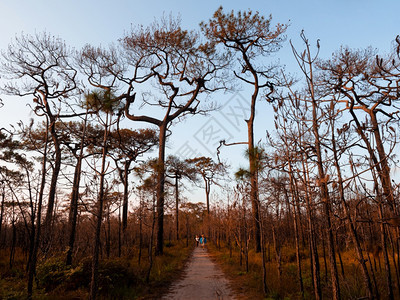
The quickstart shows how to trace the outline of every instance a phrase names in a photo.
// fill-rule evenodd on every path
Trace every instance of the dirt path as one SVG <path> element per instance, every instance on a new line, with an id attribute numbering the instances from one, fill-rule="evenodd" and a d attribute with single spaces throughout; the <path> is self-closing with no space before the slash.
<path id="1" fill-rule="evenodd" d="M 233 292 L 228 286 L 228 282 L 221 270 L 217 266 L 210 258 L 207 249 L 204 250 L 197 246 L 194 251 L 192 258 L 191 258 L 185 271 L 184 277 L 172 285 L 169 293 L 162 298 L 166 300 L 175 299 L 187 299 L 191 300 L 200 299 L 235 299 Z"/>

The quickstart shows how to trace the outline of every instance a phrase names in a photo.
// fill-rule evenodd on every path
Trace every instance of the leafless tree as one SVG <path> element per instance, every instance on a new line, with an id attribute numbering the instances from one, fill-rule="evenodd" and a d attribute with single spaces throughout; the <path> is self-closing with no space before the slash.
<path id="1" fill-rule="evenodd" d="M 258 185 L 256 171 L 256 155 L 254 137 L 254 125 L 256 109 L 256 102 L 260 97 L 269 96 L 274 90 L 274 79 L 276 79 L 276 65 L 264 63 L 263 59 L 276 52 L 281 48 L 282 44 L 285 40 L 284 34 L 288 26 L 279 23 L 275 28 L 271 28 L 272 17 L 266 18 L 257 12 L 248 11 L 244 11 L 225 13 L 221 6 L 208 22 L 202 22 L 200 26 L 205 34 L 213 43 L 222 44 L 233 57 L 237 59 L 237 64 L 234 69 L 234 76 L 240 81 L 251 86 L 253 90 L 251 97 L 250 114 L 246 121 L 248 134 L 247 146 L 249 162 L 249 170 L 251 177 L 251 199 L 254 223 L 255 245 L 257 253 L 261 251 L 260 238 L 260 224 L 258 208 L 259 207 L 258 192 Z M 259 95 L 264 91 L 266 95 Z"/>
<path id="2" fill-rule="evenodd" d="M 126 99 L 125 116 L 133 121 L 145 122 L 157 126 L 159 131 L 159 146 L 157 176 L 157 232 L 156 255 L 162 254 L 164 233 L 163 225 L 164 219 L 165 152 L 168 127 L 175 121 L 189 114 L 201 113 L 200 100 L 201 94 L 207 94 L 220 88 L 216 83 L 217 74 L 227 62 L 221 60 L 213 46 L 209 44 L 202 44 L 200 36 L 196 33 L 182 29 L 179 20 L 171 18 L 154 23 L 146 28 L 134 28 L 121 40 L 127 59 L 126 63 L 131 69 L 132 77 L 120 79 L 128 85 L 128 89 L 124 96 Z M 160 93 L 143 93 L 140 98 L 136 94 L 132 94 L 134 86 L 144 82 L 153 85 L 155 91 Z M 160 113 L 141 115 L 131 109 L 135 105 L 148 105 L 161 109 Z"/>
<path id="3" fill-rule="evenodd" d="M 51 137 L 55 153 L 55 158 L 52 176 L 50 184 L 45 223 L 45 228 L 51 224 L 56 192 L 57 182 L 61 166 L 61 154 L 60 141 L 56 131 L 55 124 L 62 114 L 62 102 L 77 90 L 77 71 L 73 65 L 71 52 L 61 39 L 44 32 L 36 34 L 32 36 L 23 34 L 15 39 L 9 46 L 7 51 L 2 52 L 2 59 L 0 71 L 9 80 L 1 87 L 2 91 L 10 95 L 25 96 L 31 96 L 33 101 L 32 106 L 33 111 L 39 116 L 44 116 L 48 119 L 49 133 Z"/>

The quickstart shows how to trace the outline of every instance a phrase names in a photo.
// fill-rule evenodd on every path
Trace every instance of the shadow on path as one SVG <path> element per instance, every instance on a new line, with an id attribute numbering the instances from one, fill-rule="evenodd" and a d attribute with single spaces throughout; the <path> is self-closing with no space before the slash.
<path id="1" fill-rule="evenodd" d="M 199 247 L 196 247 L 185 271 L 183 278 L 173 284 L 170 288 L 170 292 L 160 299 L 170 300 L 173 299 L 186 299 L 190 300 L 201 299 L 235 299 L 234 292 L 228 287 L 228 281 L 222 272 L 210 258 L 207 249 L 203 249 Z"/>

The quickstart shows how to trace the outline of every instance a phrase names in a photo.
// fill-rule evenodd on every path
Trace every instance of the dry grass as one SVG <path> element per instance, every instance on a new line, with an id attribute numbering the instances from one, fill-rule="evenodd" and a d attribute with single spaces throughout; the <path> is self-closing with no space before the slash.
<path id="1" fill-rule="evenodd" d="M 164 255 L 155 257 L 149 283 L 145 283 L 145 275 L 148 269 L 148 256 L 143 256 L 140 266 L 134 251 L 127 257 L 102 260 L 100 264 L 100 290 L 99 299 L 154 299 L 165 293 L 173 280 L 178 279 L 194 247 L 186 247 L 183 241 L 174 241 L 164 248 Z M 66 267 L 63 261 L 65 257 L 60 255 L 39 263 L 38 267 L 37 286 L 35 283 L 33 299 L 44 300 L 88 299 L 90 271 L 90 258 L 84 259 L 72 268 Z M 14 266 L 10 268 L 7 260 L 9 253 L 3 249 L 0 253 L 0 299 L 24 299 L 27 295 L 26 287 L 27 281 L 25 270 L 25 257 L 20 253 L 16 253 Z"/>
<path id="2" fill-rule="evenodd" d="M 266 266 L 267 270 L 267 285 L 269 289 L 268 295 L 264 295 L 263 291 L 262 280 L 261 255 L 251 250 L 249 253 L 249 272 L 245 271 L 244 259 L 242 267 L 239 263 L 239 256 L 238 251 L 234 251 L 230 259 L 228 249 L 223 247 L 219 251 L 211 242 L 209 248 L 213 258 L 221 267 L 226 275 L 230 280 L 233 288 L 241 299 L 301 299 L 300 288 L 297 272 L 297 265 L 294 249 L 288 248 L 282 248 L 282 273 L 281 280 L 279 280 L 276 263 L 272 254 L 267 255 L 268 261 Z M 362 279 L 361 269 L 353 251 L 341 252 L 344 272 L 343 276 L 339 258 L 337 260 L 342 299 L 355 299 L 364 297 L 366 294 Z M 313 295 L 312 280 L 308 252 L 301 253 L 302 259 L 302 277 L 305 294 L 304 299 L 312 299 Z M 331 298 L 330 274 L 325 269 L 321 252 L 320 257 L 320 268 L 321 282 L 323 298 Z M 381 262 L 382 270 L 380 269 L 377 261 L 377 269 L 374 268 L 378 289 L 383 292 L 385 288 L 384 279 L 383 261 Z M 393 280 L 395 280 L 395 274 L 393 273 Z"/>

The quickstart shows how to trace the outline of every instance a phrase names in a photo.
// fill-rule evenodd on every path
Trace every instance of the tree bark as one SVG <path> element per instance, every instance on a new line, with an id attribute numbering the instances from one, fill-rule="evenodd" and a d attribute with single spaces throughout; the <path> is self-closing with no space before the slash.
<path id="1" fill-rule="evenodd" d="M 176 223 L 176 238 L 178 241 L 180 237 L 179 236 L 179 177 L 176 173 L 175 176 L 175 202 L 176 208 L 175 206 L 176 213 L 175 211 Z"/>
<path id="2" fill-rule="evenodd" d="M 66 265 L 72 265 L 72 256 L 74 248 L 76 235 L 76 229 L 78 212 L 79 190 L 81 175 L 82 163 L 84 151 L 85 138 L 87 125 L 87 116 L 86 114 L 82 132 L 80 144 L 80 151 L 75 168 L 73 183 L 71 199 L 70 205 L 69 220 L 68 218 L 69 236 L 68 247 L 66 259 Z"/>
<path id="3" fill-rule="evenodd" d="M 129 208 L 128 202 L 129 188 L 129 174 L 130 160 L 126 160 L 124 164 L 123 184 L 124 189 L 123 194 L 123 205 L 122 220 L 122 224 L 124 239 L 125 240 L 126 231 L 127 227 L 128 212 Z"/>
<path id="4" fill-rule="evenodd" d="M 42 166 L 42 176 L 40 186 L 38 202 L 37 210 L 36 215 L 37 213 L 36 222 L 36 230 L 34 231 L 36 235 L 34 241 L 33 251 L 31 256 L 31 260 L 28 264 L 28 285 L 27 289 L 28 293 L 28 299 L 32 299 L 33 286 L 33 282 L 34 276 L 36 272 L 37 256 L 41 235 L 41 215 L 43 200 L 45 186 L 46 180 L 47 156 L 48 138 L 48 132 L 46 129 L 46 134 L 43 157 Z"/>
<path id="5" fill-rule="evenodd" d="M 159 127 L 159 151 L 157 167 L 157 202 L 156 206 L 157 224 L 156 246 L 155 253 L 156 256 L 163 254 L 164 226 L 164 203 L 165 197 L 164 193 L 165 177 L 165 155 L 166 137 L 167 125 L 164 121 Z"/>
<path id="6" fill-rule="evenodd" d="M 103 213 L 104 198 L 105 193 L 104 189 L 105 182 L 106 162 L 107 150 L 108 128 L 108 114 L 107 116 L 104 131 L 102 153 L 101 169 L 99 173 L 100 178 L 99 189 L 99 194 L 97 204 L 97 210 L 95 214 L 96 219 L 95 236 L 95 241 L 93 249 L 92 268 L 89 299 L 91 300 L 95 300 L 97 296 L 98 288 L 98 275 L 99 259 L 101 236 L 101 232 Z"/>
<path id="7" fill-rule="evenodd" d="M 46 238 L 48 243 L 51 236 L 51 232 L 50 228 L 52 220 L 57 186 L 59 173 L 61 168 L 61 162 L 62 158 L 59 138 L 56 132 L 55 126 L 56 120 L 51 114 L 49 114 L 51 118 L 50 130 L 49 131 L 54 145 L 55 157 L 53 171 L 50 183 L 49 192 L 46 215 L 44 223 L 44 229 L 47 236 Z"/>
<path id="8" fill-rule="evenodd" d="M 258 93 L 258 86 L 256 86 L 254 92 L 252 96 L 251 107 L 251 114 L 249 120 L 247 120 L 248 132 L 248 141 L 249 163 L 250 187 L 250 199 L 252 207 L 253 224 L 255 245 L 255 250 L 258 254 L 261 250 L 261 242 L 260 229 L 259 210 L 258 187 L 257 165 L 258 165 L 257 158 L 257 150 L 254 146 L 254 129 L 255 109 L 255 105 Z"/>

